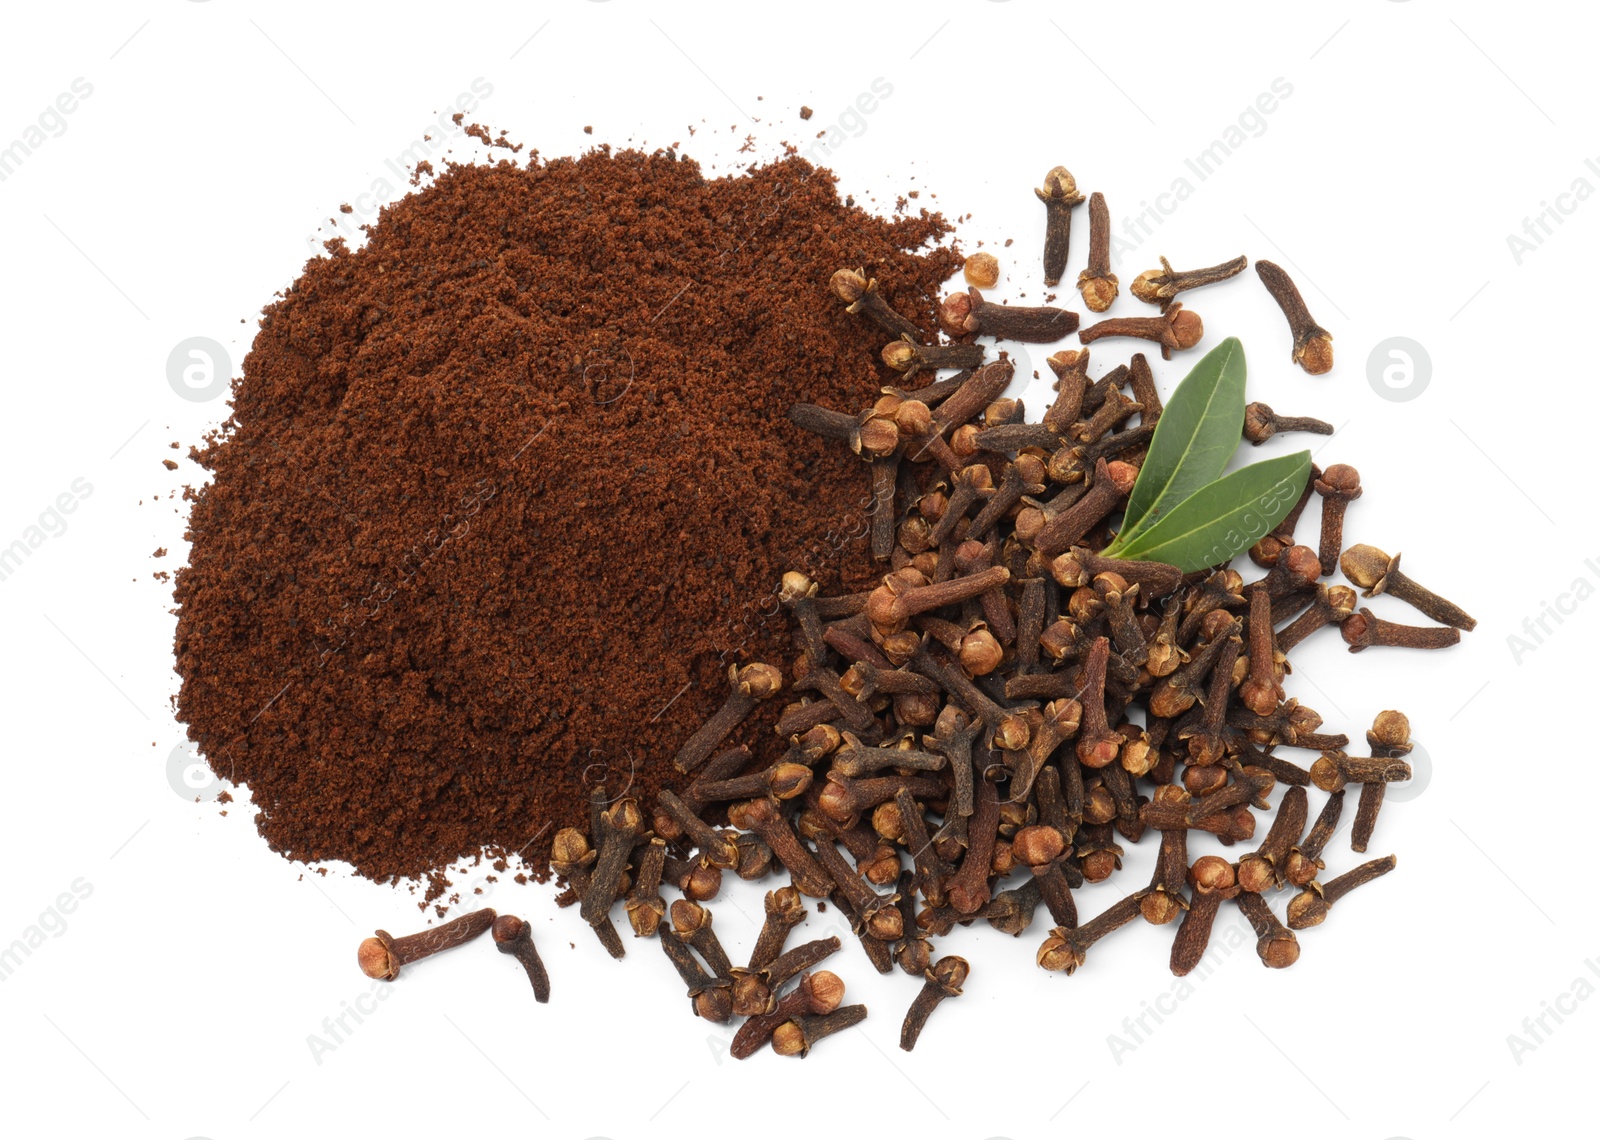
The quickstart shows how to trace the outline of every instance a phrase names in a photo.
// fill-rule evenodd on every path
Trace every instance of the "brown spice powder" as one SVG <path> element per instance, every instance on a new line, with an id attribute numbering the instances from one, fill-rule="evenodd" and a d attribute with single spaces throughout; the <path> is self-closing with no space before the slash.
<path id="1" fill-rule="evenodd" d="M 865 584 L 866 471 L 836 445 L 793 428 L 784 413 L 794 400 L 855 407 L 891 377 L 876 360 L 884 335 L 842 310 L 826 289 L 835 268 L 865 266 L 902 313 L 931 335 L 936 291 L 959 264 L 937 214 L 886 221 L 839 202 L 832 175 L 796 158 L 711 181 L 686 157 L 602 149 L 580 158 L 449 167 L 432 185 L 385 209 L 358 252 L 335 242 L 267 312 L 234 391 L 233 416 L 197 457 L 214 475 L 192 504 L 190 562 L 176 578 L 178 713 L 218 774 L 249 785 L 261 833 L 292 860 L 344 860 L 372 879 L 414 878 L 481 851 L 518 853 L 542 868 L 551 835 L 583 812 L 585 786 L 598 780 L 650 802 L 681 742 L 725 697 L 727 662 L 789 656 L 783 620 L 763 621 L 782 571 L 802 568 L 832 592 Z M 774 753 L 777 700 L 761 709 L 762 760 Z"/>

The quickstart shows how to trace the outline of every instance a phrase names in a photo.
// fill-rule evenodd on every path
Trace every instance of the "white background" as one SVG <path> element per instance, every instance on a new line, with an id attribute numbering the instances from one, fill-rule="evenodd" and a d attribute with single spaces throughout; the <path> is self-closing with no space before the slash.
<path id="1" fill-rule="evenodd" d="M 1574 6 L 1411 3 L 1086 6 L 1009 3 L 735 6 L 598 3 L 485 6 L 137 2 L 9 10 L 0 87 L 0 143 L 19 137 L 80 76 L 93 91 L 0 185 L 6 351 L 0 546 L 18 538 L 78 478 L 93 490 L 0 589 L 7 740 L 0 848 L 8 878 L 0 947 L 44 921 L 54 932 L 0 983 L 0 1083 L 11 1133 L 145 1137 L 453 1134 L 492 1128 L 563 1137 L 843 1132 L 984 1138 L 1182 1127 L 1199 1135 L 1485 1136 L 1544 1129 L 1586 1106 L 1600 1019 L 1600 926 L 1594 918 L 1589 800 L 1590 714 L 1600 542 L 1594 537 L 1590 280 L 1600 204 L 1563 193 L 1600 184 L 1589 42 Z M 1289 972 L 1263 971 L 1248 940 L 1136 1039 L 1123 1024 L 1168 993 L 1167 930 L 1135 924 L 1099 947 L 1076 977 L 1046 976 L 1032 965 L 1044 921 L 1015 941 L 979 925 L 939 944 L 974 964 L 966 995 L 940 1008 L 914 1055 L 895 1047 L 912 980 L 874 975 L 853 944 L 831 964 L 872 1012 L 862 1030 L 826 1042 L 807 1062 L 727 1059 L 727 1032 L 693 1019 L 658 948 L 641 942 L 613 964 L 545 887 L 481 883 L 492 906 L 531 917 L 554 982 L 553 1003 L 535 1007 L 516 965 L 482 944 L 412 969 L 376 1004 L 353 959 L 361 935 L 419 924 L 412 893 L 282 862 L 256 837 L 247 804 L 194 803 L 171 786 L 171 590 L 151 573 L 183 562 L 181 487 L 199 472 L 163 469 L 225 414 L 224 403 L 181 400 L 166 380 L 167 354 L 188 336 L 210 336 L 241 362 L 261 306 L 296 276 L 325 219 L 387 177 L 384 160 L 410 147 L 477 77 L 493 87 L 471 116 L 553 156 L 601 142 L 680 146 L 721 174 L 748 133 L 762 159 L 831 125 L 841 190 L 886 208 L 908 188 L 963 222 L 964 248 L 1012 239 L 998 296 L 1037 301 L 1042 215 L 1030 189 L 1058 161 L 1108 197 L 1118 229 L 1149 203 L 1160 225 L 1118 258 L 1124 286 L 1163 253 L 1181 268 L 1245 253 L 1287 266 L 1337 343 L 1334 373 L 1314 379 L 1289 366 L 1285 327 L 1252 275 L 1193 297 L 1211 343 L 1238 334 L 1249 352 L 1251 397 L 1341 426 L 1317 461 L 1355 463 L 1368 492 L 1350 511 L 1347 538 L 1405 551 L 1408 569 L 1482 620 L 1457 650 L 1429 656 L 1377 649 L 1352 658 L 1330 631 L 1298 651 L 1290 690 L 1356 738 L 1382 707 L 1408 711 L 1419 743 L 1417 782 L 1385 809 L 1371 854 L 1399 853 L 1399 871 L 1342 903 Z M 1389 337 L 1411 338 L 1432 366 L 1427 390 L 1398 402 L 1371 384 Z M 1281 78 L 1293 89 L 1203 181 L 1188 166 Z M 761 891 L 733 882 L 715 905 L 718 929 L 738 960 L 753 941 Z M 1079 896 L 1086 917 L 1146 879 L 1153 836 L 1112 884 Z M 318 1058 L 308 1040 L 359 999 L 374 1011 Z M 1569 212 L 1518 255 L 1507 242 L 1547 205 Z M 857 120 L 849 108 L 881 76 L 893 93 Z M 1572 1011 L 1534 1038 L 1523 1025 L 1549 1003 Z M 1330 873 L 1359 861 L 1342 835 L 1329 849 Z M 1069 283 L 1087 248 L 1080 212 Z M 1188 363 L 1157 365 L 1167 392 Z M 1532 630 L 1547 603 L 1572 611 Z M 50 914 L 75 881 L 86 898 Z"/>

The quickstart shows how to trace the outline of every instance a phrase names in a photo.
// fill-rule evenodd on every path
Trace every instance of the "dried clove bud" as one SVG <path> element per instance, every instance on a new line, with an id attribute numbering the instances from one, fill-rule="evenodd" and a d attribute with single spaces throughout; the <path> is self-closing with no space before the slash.
<path id="1" fill-rule="evenodd" d="M 1274 263 L 1262 260 L 1256 263 L 1257 274 L 1289 322 L 1292 341 L 1291 359 L 1309 374 L 1318 375 L 1328 372 L 1333 364 L 1332 336 L 1314 322 L 1297 287 L 1284 271 Z"/>
<path id="2" fill-rule="evenodd" d="M 1422 587 L 1399 569 L 1401 555 L 1390 556 L 1372 545 L 1357 544 L 1345 551 L 1339 563 L 1346 577 L 1369 597 L 1386 593 L 1407 602 L 1426 616 L 1445 625 L 1469 631 L 1475 628 L 1476 621 L 1457 606 Z"/>
<path id="3" fill-rule="evenodd" d="M 931 1013 L 943 999 L 960 995 L 970 970 L 968 962 L 962 957 L 951 955 L 940 959 L 925 973 L 925 984 L 912 1004 L 903 1023 L 899 1046 L 907 1052 L 913 1049 Z"/>
<path id="4" fill-rule="evenodd" d="M 470 912 L 442 925 L 407 936 L 395 937 L 380 929 L 358 946 L 358 962 L 363 973 L 371 978 L 392 981 L 397 977 L 404 965 L 461 945 L 477 937 L 490 929 L 496 918 L 495 910 L 486 908 Z"/>
<path id="5" fill-rule="evenodd" d="M 1055 166 L 1047 172 L 1042 189 L 1036 189 L 1035 194 L 1044 203 L 1046 210 L 1046 234 L 1043 254 L 1044 284 L 1051 286 L 1057 285 L 1065 271 L 1069 251 L 1072 209 L 1084 201 L 1070 172 L 1063 166 Z"/>

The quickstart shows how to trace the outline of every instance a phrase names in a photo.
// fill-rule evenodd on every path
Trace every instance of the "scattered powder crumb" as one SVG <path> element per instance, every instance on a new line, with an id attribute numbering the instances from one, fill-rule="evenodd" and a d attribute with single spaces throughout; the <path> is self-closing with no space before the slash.
<path id="1" fill-rule="evenodd" d="M 908 192 L 908 197 L 911 199 L 916 199 L 920 197 L 920 191 L 914 191 L 916 190 Z"/>
<path id="2" fill-rule="evenodd" d="M 179 450 L 181 447 L 179 441 L 172 441 L 169 445 L 170 449 Z"/>
<path id="3" fill-rule="evenodd" d="M 177 470 L 179 465 L 174 461 L 169 459 L 165 459 L 161 462 L 165 468 L 170 471 Z"/>
<path id="4" fill-rule="evenodd" d="M 593 135 L 593 125 L 585 125 L 583 129 L 584 134 Z"/>
<path id="5" fill-rule="evenodd" d="M 1013 243 L 1013 239 L 1007 238 L 1004 244 L 1005 247 L 1010 247 Z"/>
<path id="6" fill-rule="evenodd" d="M 153 573 L 152 577 L 157 580 L 165 582 L 171 578 L 167 571 L 158 571 Z"/>
<path id="7" fill-rule="evenodd" d="M 803 105 L 799 111 L 800 118 L 803 120 L 809 120 L 812 116 L 813 112 L 812 108 Z"/>
<path id="8" fill-rule="evenodd" d="M 158 547 L 150 557 L 157 558 L 161 558 L 166 556 L 168 552 L 165 547 Z"/>
<path id="9" fill-rule="evenodd" d="M 353 213 L 353 207 L 348 203 L 342 203 L 339 208 L 340 213 L 347 215 Z"/>

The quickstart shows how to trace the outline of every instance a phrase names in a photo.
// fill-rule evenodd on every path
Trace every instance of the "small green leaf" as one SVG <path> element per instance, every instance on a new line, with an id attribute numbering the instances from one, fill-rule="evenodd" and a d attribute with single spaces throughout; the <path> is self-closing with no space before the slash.
<path id="1" fill-rule="evenodd" d="M 1122 529 L 1111 550 L 1121 554 L 1139 534 L 1160 521 L 1165 514 L 1221 475 L 1240 442 L 1245 410 L 1246 363 L 1240 340 L 1231 336 L 1205 355 L 1179 385 L 1163 411 L 1125 512 Z"/>
<path id="2" fill-rule="evenodd" d="M 1304 489 L 1311 467 L 1311 452 L 1301 452 L 1253 464 L 1205 486 L 1170 510 L 1117 553 L 1117 557 L 1168 563 L 1187 573 L 1229 561 L 1261 539 L 1288 514 Z"/>

